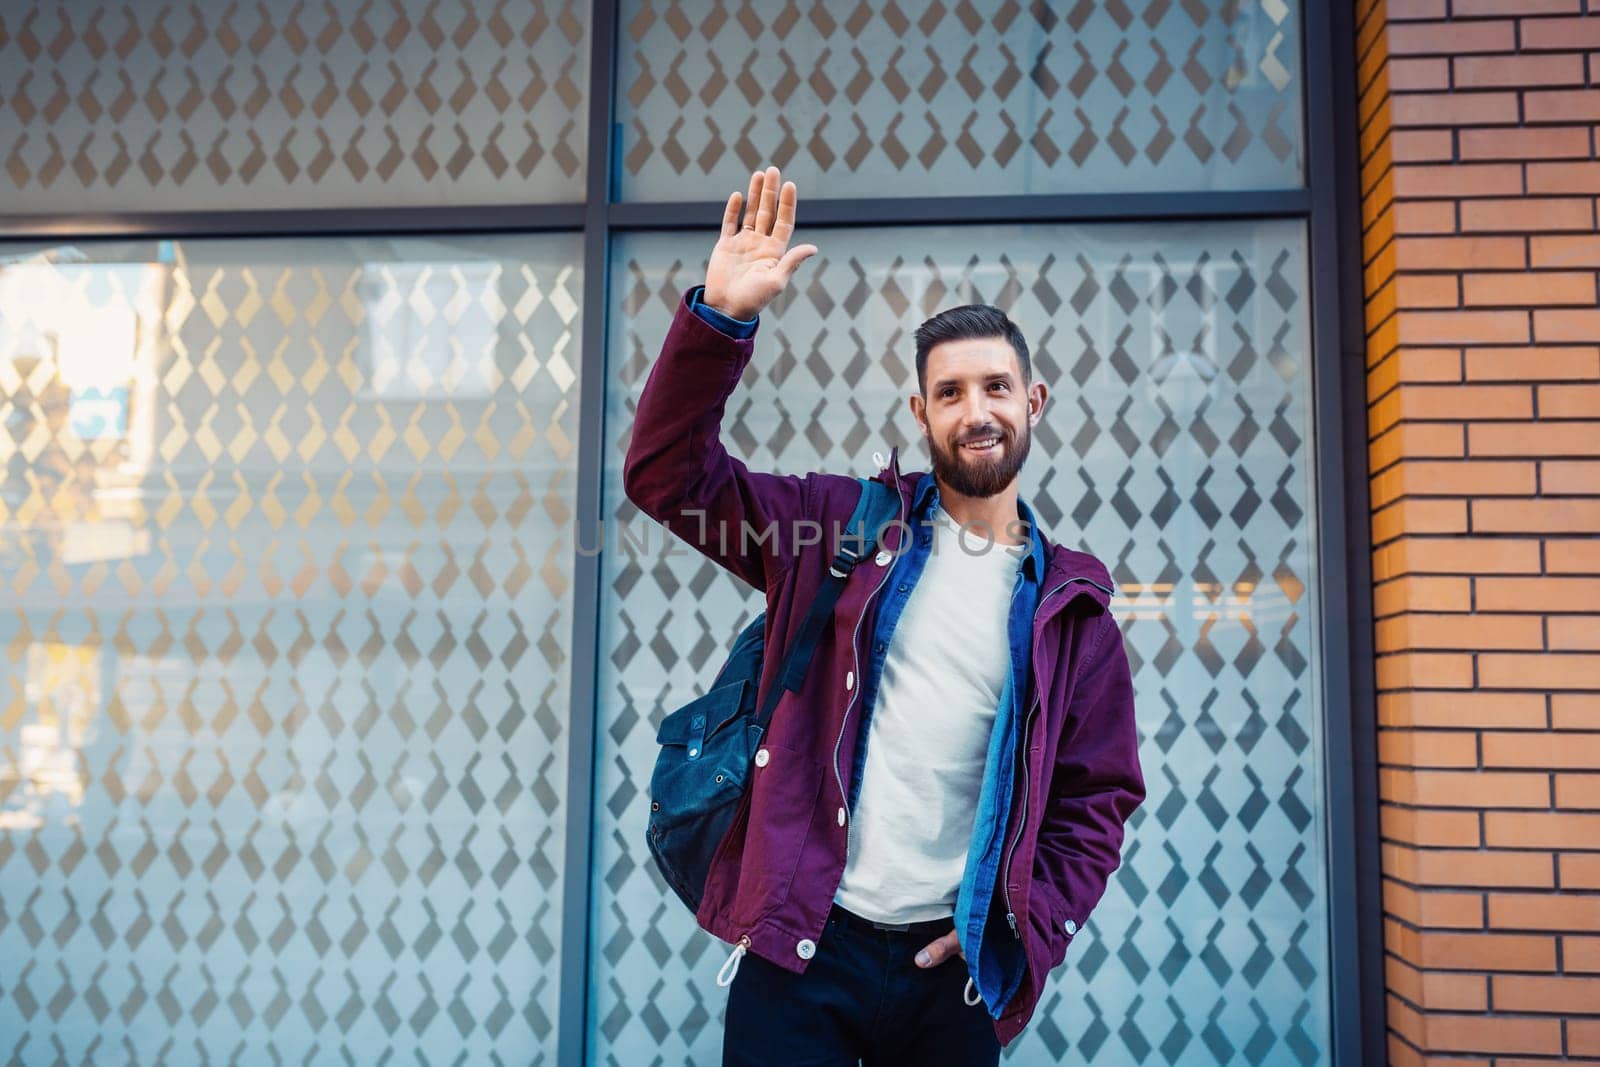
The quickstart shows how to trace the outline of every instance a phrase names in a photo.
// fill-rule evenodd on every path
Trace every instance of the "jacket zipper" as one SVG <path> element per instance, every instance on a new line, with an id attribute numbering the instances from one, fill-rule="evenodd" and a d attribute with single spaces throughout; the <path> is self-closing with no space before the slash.
<path id="1" fill-rule="evenodd" d="M 893 569 L 892 565 L 884 568 L 885 573 L 879 584 L 866 599 L 852 635 L 852 648 L 855 682 L 843 716 L 833 755 L 833 768 L 841 799 L 841 806 L 846 815 L 844 824 L 846 832 L 845 861 L 847 867 L 853 828 L 853 814 L 850 810 L 839 767 L 839 754 L 849 715 L 854 705 L 856 697 L 862 691 L 863 683 L 859 669 L 859 631 L 872 601 L 885 585 Z M 903 490 L 896 476 L 897 521 L 904 507 L 904 497 Z M 880 544 L 879 551 L 885 551 Z"/>
<path id="2" fill-rule="evenodd" d="M 1026 714 L 1021 736 L 1019 750 L 1023 774 L 1022 805 L 1016 834 L 1008 846 L 1001 872 L 1001 879 L 1007 911 L 1006 919 L 1013 935 L 1020 941 L 1020 933 L 1011 896 L 1009 872 L 1015 849 L 1025 829 L 1030 791 L 1029 761 L 1027 745 L 1028 735 L 1034 713 L 1039 705 L 1039 686 L 1035 684 L 1033 698 Z M 1038 610 L 1042 610 L 1046 601 L 1068 585 L 1077 582 L 1086 582 L 1111 595 L 1113 591 L 1089 578 L 1079 576 L 1065 580 L 1047 593 L 1039 601 Z M 1035 649 L 1030 662 L 1030 671 L 1036 668 L 1038 662 Z"/>

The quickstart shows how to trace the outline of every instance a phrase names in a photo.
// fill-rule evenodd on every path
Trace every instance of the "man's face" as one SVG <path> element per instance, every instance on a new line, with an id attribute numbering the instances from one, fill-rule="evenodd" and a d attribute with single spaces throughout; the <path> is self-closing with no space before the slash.
<path id="1" fill-rule="evenodd" d="M 969 497 L 983 498 L 996 495 L 1012 483 L 1026 458 L 1031 444 L 1030 397 L 1042 408 L 1045 390 L 1040 382 L 1026 388 L 1020 378 L 1020 362 L 1010 344 L 999 337 L 944 341 L 929 350 L 925 369 L 926 397 L 911 397 L 911 406 L 928 440 L 936 476 L 953 491 Z"/>

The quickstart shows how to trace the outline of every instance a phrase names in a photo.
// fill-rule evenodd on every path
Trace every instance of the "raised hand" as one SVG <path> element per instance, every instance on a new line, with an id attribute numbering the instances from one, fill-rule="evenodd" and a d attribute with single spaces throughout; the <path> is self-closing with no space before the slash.
<path id="1" fill-rule="evenodd" d="M 795 222 L 796 186 L 792 181 L 779 185 L 780 170 L 775 165 L 752 174 L 747 199 L 738 192 L 731 193 L 726 206 L 720 235 L 710 257 L 703 297 L 704 303 L 735 318 L 752 319 L 780 294 L 799 265 L 819 251 L 815 245 L 805 244 L 787 248 Z"/>

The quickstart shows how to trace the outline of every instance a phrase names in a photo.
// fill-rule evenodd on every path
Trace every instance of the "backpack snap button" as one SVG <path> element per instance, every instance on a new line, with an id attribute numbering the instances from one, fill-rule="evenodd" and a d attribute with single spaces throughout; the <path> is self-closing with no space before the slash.
<path id="1" fill-rule="evenodd" d="M 1064 927 L 1065 931 L 1069 936 L 1075 934 L 1077 927 L 1076 923 L 1073 919 L 1069 918 L 1064 922 Z"/>
<path id="2" fill-rule="evenodd" d="M 756 766 L 760 767 L 764 767 L 768 764 L 770 757 L 768 750 L 763 747 L 756 752 L 754 759 Z"/>
<path id="3" fill-rule="evenodd" d="M 816 947 L 814 942 L 810 939 L 801 939 L 796 946 L 796 953 L 799 958 L 809 960 L 814 956 Z"/>

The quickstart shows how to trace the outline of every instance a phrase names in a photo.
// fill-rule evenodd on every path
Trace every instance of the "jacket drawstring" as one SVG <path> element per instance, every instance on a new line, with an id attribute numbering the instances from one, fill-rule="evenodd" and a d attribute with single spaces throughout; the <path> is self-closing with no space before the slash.
<path id="1" fill-rule="evenodd" d="M 748 936 L 743 936 L 734 948 L 718 972 L 715 983 L 720 987 L 728 987 L 735 979 L 743 956 L 748 950 L 750 940 Z"/>
<path id="2" fill-rule="evenodd" d="M 978 994 L 973 979 L 969 976 L 963 992 L 963 1001 L 968 1006 L 975 1006 L 982 1002 L 981 994 Z"/>

